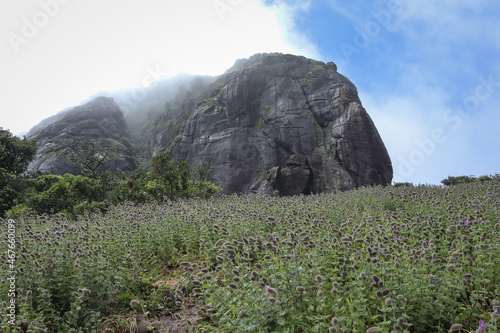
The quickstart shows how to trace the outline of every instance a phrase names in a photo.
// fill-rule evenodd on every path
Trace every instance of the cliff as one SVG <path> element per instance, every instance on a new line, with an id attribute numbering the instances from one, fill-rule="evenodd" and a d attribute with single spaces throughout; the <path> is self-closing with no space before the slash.
<path id="1" fill-rule="evenodd" d="M 39 147 L 35 159 L 30 165 L 28 170 L 33 171 L 37 170 L 48 173 L 57 174 L 63 174 L 68 173 L 77 174 L 81 172 L 79 165 L 72 162 L 66 157 L 70 149 L 76 149 L 79 145 L 93 143 L 98 146 L 112 151 L 116 156 L 107 168 L 114 170 L 133 171 L 136 167 L 133 149 L 131 144 L 129 131 L 120 109 L 112 98 L 98 97 L 88 103 L 63 112 L 44 121 L 35 127 L 26 136 L 37 141 Z"/>
<path id="2" fill-rule="evenodd" d="M 225 193 L 235 193 L 251 191 L 262 193 L 271 193 L 277 190 L 284 195 L 318 193 L 326 191 L 345 190 L 365 185 L 391 184 L 393 172 L 390 158 L 373 122 L 359 100 L 356 88 L 347 78 L 338 73 L 335 63 L 327 64 L 298 56 L 277 54 L 259 54 L 247 60 L 238 61 L 235 66 L 213 84 L 210 97 L 200 102 L 185 125 L 182 135 L 177 136 L 170 148 L 177 159 L 186 161 L 194 167 L 211 158 L 214 166 L 208 178 L 222 187 Z"/>

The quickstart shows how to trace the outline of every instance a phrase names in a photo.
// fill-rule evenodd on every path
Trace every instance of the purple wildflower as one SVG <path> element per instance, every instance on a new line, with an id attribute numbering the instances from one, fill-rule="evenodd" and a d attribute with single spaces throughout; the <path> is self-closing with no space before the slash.
<path id="1" fill-rule="evenodd" d="M 436 284 L 438 282 L 436 280 L 432 280 L 431 282 L 432 284 Z"/>
<path id="2" fill-rule="evenodd" d="M 469 221 L 467 221 L 463 224 L 466 226 L 469 226 L 470 222 L 469 224 Z"/>
<path id="3" fill-rule="evenodd" d="M 483 321 L 480 321 L 479 323 L 479 327 L 483 329 L 486 329 L 487 324 Z"/>
<path id="4" fill-rule="evenodd" d="M 395 240 L 398 240 L 398 237 L 396 236 L 395 235 L 393 239 Z"/>

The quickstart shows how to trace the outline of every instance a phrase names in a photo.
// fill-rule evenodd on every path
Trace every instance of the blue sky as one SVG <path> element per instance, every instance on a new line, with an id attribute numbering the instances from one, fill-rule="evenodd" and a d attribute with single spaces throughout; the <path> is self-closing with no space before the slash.
<path id="1" fill-rule="evenodd" d="M 137 0 L 33 0 L 19 1 L 9 0 L 0 13 L 0 69 L 3 74 L 0 79 L 4 92 L 0 98 L 5 109 L 0 114 L 0 126 L 17 133 L 25 132 L 43 119 L 67 107 L 77 104 L 97 92 L 150 84 L 155 79 L 168 77 L 180 72 L 215 75 L 223 73 L 237 59 L 261 52 L 279 52 L 297 54 L 338 64 L 338 70 L 356 85 L 362 102 L 380 132 L 393 162 L 394 181 L 436 184 L 448 176 L 493 174 L 500 171 L 499 125 L 500 87 L 500 2 L 493 0 L 421 0 L 417 1 L 403 0 L 348 1 L 334 0 L 191 0 L 177 1 Z"/>

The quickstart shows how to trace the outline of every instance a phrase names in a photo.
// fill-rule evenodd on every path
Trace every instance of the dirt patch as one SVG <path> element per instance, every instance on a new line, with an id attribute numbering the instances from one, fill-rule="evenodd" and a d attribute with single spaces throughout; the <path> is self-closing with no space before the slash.
<path id="1" fill-rule="evenodd" d="M 196 322 L 198 319 L 198 313 L 196 308 L 193 305 L 192 307 L 188 307 L 184 310 L 181 310 L 174 315 L 167 317 L 162 317 L 160 320 L 161 324 L 161 328 L 159 332 L 166 333 L 188 333 L 190 324 L 191 322 L 191 326 L 196 324 Z M 182 319 L 176 318 L 176 315 L 180 315 Z"/>
<path id="2" fill-rule="evenodd" d="M 154 328 L 155 333 L 189 333 L 189 327 L 195 325 L 199 316 L 196 307 L 189 305 L 183 310 L 178 310 L 175 314 L 162 317 L 158 320 L 154 320 L 149 322 L 141 315 L 137 315 L 136 320 L 137 333 L 149 333 L 153 331 L 148 329 Z"/>

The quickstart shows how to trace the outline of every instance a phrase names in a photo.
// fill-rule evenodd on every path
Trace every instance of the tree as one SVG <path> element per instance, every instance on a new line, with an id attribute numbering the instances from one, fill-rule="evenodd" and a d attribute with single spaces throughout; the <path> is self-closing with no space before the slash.
<path id="1" fill-rule="evenodd" d="M 471 183 L 475 181 L 476 179 L 476 177 L 472 175 L 470 176 L 461 176 L 453 177 L 455 176 L 450 176 L 447 178 L 442 180 L 441 183 L 446 186 L 448 186 L 460 184 Z"/>
<path id="2" fill-rule="evenodd" d="M 65 158 L 70 162 L 80 166 L 82 174 L 90 176 L 94 178 L 97 176 L 99 168 L 106 166 L 117 157 L 117 154 L 108 147 L 103 147 L 94 140 L 89 143 L 74 143 L 71 148 L 68 148 L 65 154 Z"/>
<path id="3" fill-rule="evenodd" d="M 201 164 L 196 171 L 197 172 L 199 181 L 206 181 L 209 173 L 213 166 L 213 160 L 211 156 L 210 156 L 206 159 L 207 160 L 201 163 Z"/>
<path id="4" fill-rule="evenodd" d="M 158 154 L 153 157 L 151 163 L 151 169 L 148 173 L 148 178 L 150 179 L 146 184 L 146 189 L 157 201 L 162 201 L 164 197 L 173 200 L 179 197 L 184 197 L 189 196 L 189 190 L 191 183 L 189 176 L 189 165 L 185 162 L 179 162 L 170 157 L 170 152 L 166 151 Z"/>
<path id="5" fill-rule="evenodd" d="M 7 130 L 0 128 L 0 216 L 4 215 L 5 211 L 9 209 L 13 206 L 20 195 L 18 180 L 21 175 L 25 172 L 29 164 L 34 159 L 38 147 L 36 141 L 33 139 L 30 140 L 25 137 L 21 139 L 15 136 Z"/>

